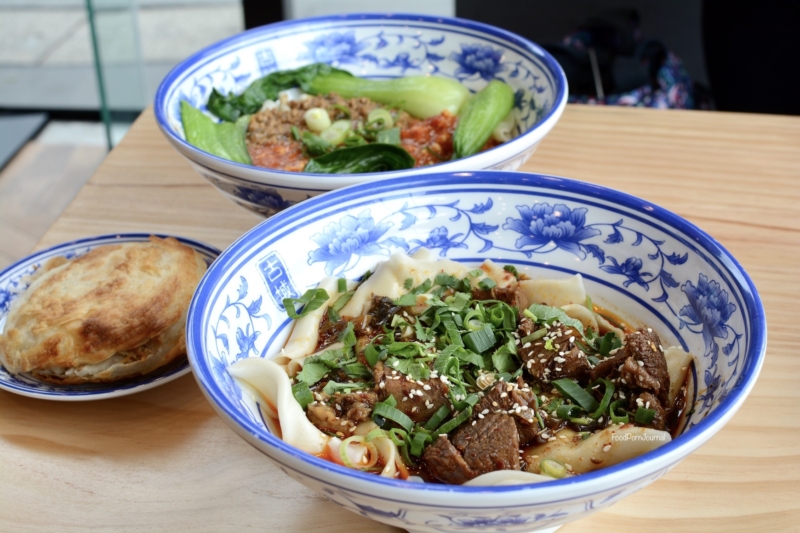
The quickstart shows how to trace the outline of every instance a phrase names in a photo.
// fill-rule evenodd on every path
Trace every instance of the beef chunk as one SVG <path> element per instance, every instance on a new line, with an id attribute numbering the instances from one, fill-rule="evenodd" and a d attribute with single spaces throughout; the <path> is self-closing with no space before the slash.
<path id="1" fill-rule="evenodd" d="M 484 395 L 473 410 L 475 420 L 479 414 L 502 413 L 510 415 L 514 421 L 518 431 L 520 443 L 523 446 L 533 441 L 540 429 L 535 414 L 535 401 L 533 392 L 523 383 L 513 383 L 497 382 L 488 389 L 484 391 Z"/>
<path id="2" fill-rule="evenodd" d="M 625 345 L 619 352 L 612 357 L 601 361 L 592 371 L 593 378 L 610 376 L 619 377 L 625 382 L 620 384 L 632 390 L 640 389 L 651 392 L 656 396 L 663 405 L 667 405 L 670 386 L 669 374 L 660 339 L 656 333 L 649 329 L 643 328 L 626 336 Z"/>
<path id="3" fill-rule="evenodd" d="M 527 296 L 520 286 L 515 284 L 509 287 L 501 288 L 496 286 L 488 290 L 476 288 L 473 289 L 472 294 L 473 299 L 478 300 L 499 300 L 506 303 L 511 306 L 517 308 L 520 312 L 528 307 L 528 301 Z"/>
<path id="4" fill-rule="evenodd" d="M 333 401 L 335 410 L 338 415 L 357 424 L 357 423 L 370 420 L 373 409 L 377 399 L 377 394 L 372 391 L 356 391 L 346 394 L 337 394 Z"/>
<path id="5" fill-rule="evenodd" d="M 654 410 L 655 414 L 653 421 L 645 427 L 648 427 L 660 430 L 665 430 L 667 419 L 667 414 L 660 401 L 652 394 L 648 392 L 643 392 L 630 402 L 630 411 L 635 412 L 638 407 L 642 407 Z"/>
<path id="6" fill-rule="evenodd" d="M 584 353 L 574 342 L 575 337 L 581 335 L 578 331 L 568 326 L 560 325 L 552 327 L 544 338 L 522 345 L 518 350 L 523 363 L 529 374 L 543 382 L 549 382 L 556 379 L 565 378 L 570 378 L 582 383 L 588 382 L 591 374 L 591 366 Z M 552 350 L 547 349 L 547 339 L 551 339 Z"/>
<path id="7" fill-rule="evenodd" d="M 432 476 L 446 484 L 461 484 L 482 474 L 498 470 L 520 470 L 519 449 L 519 439 L 514 422 L 507 414 L 491 413 L 483 418 L 477 419 L 475 425 L 469 424 L 458 429 L 450 440 L 446 437 L 441 437 L 423 453 L 422 459 Z"/>
<path id="8" fill-rule="evenodd" d="M 390 395 L 394 397 L 397 402 L 396 408 L 411 418 L 415 423 L 427 421 L 442 405 L 449 405 L 448 393 L 450 389 L 442 381 L 435 379 L 416 381 L 397 371 L 385 367 L 383 363 L 379 361 L 373 370 L 377 394 L 380 401 L 385 400 Z"/>
<path id="9" fill-rule="evenodd" d="M 432 476 L 441 482 L 449 484 L 462 484 L 479 475 L 468 466 L 462 456 L 449 440 L 446 435 L 442 435 L 431 445 L 426 448 L 422 456 L 422 460 L 425 465 Z"/>
<path id="10" fill-rule="evenodd" d="M 322 431 L 327 433 L 336 434 L 351 434 L 355 427 L 355 423 L 345 418 L 340 418 L 333 406 L 327 405 L 323 403 L 313 403 L 308 406 L 306 414 L 309 421 Z"/>

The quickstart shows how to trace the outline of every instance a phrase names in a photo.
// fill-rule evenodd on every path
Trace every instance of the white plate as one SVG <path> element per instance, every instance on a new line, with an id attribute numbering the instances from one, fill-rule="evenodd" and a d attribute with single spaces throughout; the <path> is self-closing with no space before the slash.
<path id="1" fill-rule="evenodd" d="M 183 356 L 147 375 L 112 383 L 72 385 L 57 385 L 43 382 L 25 374 L 11 375 L 0 365 L 0 388 L 17 394 L 36 398 L 61 401 L 83 401 L 104 399 L 128 395 L 150 389 L 178 378 L 190 372 L 187 357 Z M 58 256 L 64 256 L 70 258 L 82 255 L 99 246 L 114 243 L 147 241 L 151 233 L 128 233 L 95 236 L 61 244 L 33 254 L 13 264 L 0 272 L 0 333 L 2 333 L 11 302 L 19 296 L 28 286 L 25 280 L 50 258 Z M 220 254 L 219 250 L 206 244 L 181 237 L 174 237 L 179 241 L 199 252 L 209 265 Z M 168 235 L 155 235 L 162 238 Z"/>

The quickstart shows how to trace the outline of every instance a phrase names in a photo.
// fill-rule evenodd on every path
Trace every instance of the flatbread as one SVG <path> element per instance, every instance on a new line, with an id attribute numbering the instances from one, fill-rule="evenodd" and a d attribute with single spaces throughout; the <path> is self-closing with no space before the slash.
<path id="1" fill-rule="evenodd" d="M 161 239 L 151 236 L 149 241 L 101 246 L 73 260 L 56 259 L 43 266 L 30 285 L 11 306 L 0 342 L 0 361 L 11 374 L 29 372 L 38 379 L 61 384 L 74 384 L 88 382 L 107 382 L 147 373 L 185 353 L 184 331 L 187 311 L 194 291 L 206 269 L 206 263 L 198 253 L 173 238 Z"/>

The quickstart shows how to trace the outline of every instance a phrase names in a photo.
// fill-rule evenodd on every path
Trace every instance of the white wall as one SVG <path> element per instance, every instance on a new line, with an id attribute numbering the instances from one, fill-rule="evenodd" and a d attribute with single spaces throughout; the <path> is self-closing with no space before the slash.
<path id="1" fill-rule="evenodd" d="M 413 13 L 441 16 L 455 16 L 455 0 L 405 0 L 401 2 L 394 0 L 283 0 L 284 14 L 285 19 L 292 19 L 325 15 L 361 12 L 380 12 Z"/>

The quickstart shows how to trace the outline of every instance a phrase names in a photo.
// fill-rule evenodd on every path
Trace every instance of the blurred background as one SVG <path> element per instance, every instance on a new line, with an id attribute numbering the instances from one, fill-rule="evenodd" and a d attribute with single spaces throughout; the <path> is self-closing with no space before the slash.
<path id="1" fill-rule="evenodd" d="M 152 101 L 159 82 L 176 63 L 205 46 L 249 28 L 283 20 L 339 13 L 393 10 L 399 3 L 387 0 L 0 0 L 0 267 L 27 253 L 88 179 L 112 147 L 122 140 L 131 123 Z M 769 0 L 749 4 L 715 0 L 404 0 L 402 12 L 467 18 L 505 28 L 545 46 L 562 63 L 569 78 L 572 102 L 636 105 L 718 111 L 800 114 L 800 41 L 795 37 L 800 24 L 800 2 Z"/>

